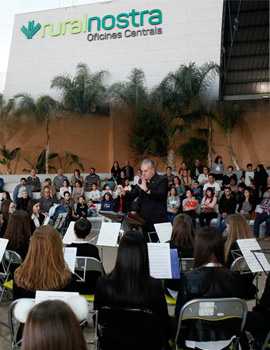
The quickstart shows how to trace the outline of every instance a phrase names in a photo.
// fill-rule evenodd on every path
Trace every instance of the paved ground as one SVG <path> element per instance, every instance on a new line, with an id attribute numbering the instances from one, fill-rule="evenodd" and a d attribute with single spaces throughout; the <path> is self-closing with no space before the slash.
<path id="1" fill-rule="evenodd" d="M 114 266 L 117 252 L 117 248 L 111 248 L 105 247 L 100 253 L 101 257 L 103 257 L 103 262 L 105 270 L 107 273 L 111 271 Z M 0 350 L 11 350 L 11 344 L 10 340 L 9 329 L 4 326 L 5 325 L 0 324 Z M 12 300 L 8 300 L 7 298 L 4 298 L 0 306 L 0 322 L 8 323 L 8 308 Z M 93 339 L 94 334 L 94 330 L 93 323 L 89 320 L 89 325 L 84 329 L 84 333 L 86 340 Z M 259 289 L 261 294 L 264 287 L 265 275 L 259 276 Z M 270 241 L 267 242 L 262 240 L 258 242 L 260 243 L 261 248 L 266 249 L 266 248 L 270 249 Z M 248 303 L 249 310 L 255 305 L 254 300 Z M 97 231 L 90 235 L 90 239 L 96 237 Z M 169 307 L 169 312 L 172 316 L 174 310 L 172 307 Z M 88 345 L 88 349 L 95 349 L 95 345 Z M 266 259 L 270 260 L 270 255 L 268 255 Z M 95 243 L 96 239 L 94 239 L 92 243 Z"/>

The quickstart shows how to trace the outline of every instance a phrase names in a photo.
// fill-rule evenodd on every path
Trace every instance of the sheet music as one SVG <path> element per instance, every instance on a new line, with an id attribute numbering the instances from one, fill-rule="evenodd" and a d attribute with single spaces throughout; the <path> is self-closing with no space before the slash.
<path id="1" fill-rule="evenodd" d="M 50 217 L 48 216 L 46 216 L 42 225 L 43 226 L 48 225 L 49 221 L 50 221 Z"/>
<path id="2" fill-rule="evenodd" d="M 65 247 L 64 250 L 64 259 L 68 266 L 71 272 L 74 273 L 75 267 L 75 261 L 77 252 L 77 248 L 75 247 Z"/>
<path id="3" fill-rule="evenodd" d="M 35 304 L 48 300 L 60 300 L 64 302 L 66 302 L 71 298 L 73 298 L 79 296 L 79 293 L 77 292 L 68 292 L 50 291 L 36 291 L 35 302 Z"/>
<path id="4" fill-rule="evenodd" d="M 170 248 L 169 243 L 147 243 L 148 247 L 149 265 L 150 270 L 150 274 L 152 277 L 161 279 L 168 278 L 168 279 L 172 278 L 171 265 L 170 252 Z"/>
<path id="5" fill-rule="evenodd" d="M 73 243 L 75 240 L 74 228 L 75 222 L 73 221 L 71 221 L 67 230 L 64 237 L 63 238 L 63 243 L 67 245 Z"/>
<path id="6" fill-rule="evenodd" d="M 155 229 L 157 233 L 160 243 L 164 243 L 170 240 L 172 232 L 172 226 L 170 222 L 166 222 L 164 223 L 154 224 Z"/>
<path id="7" fill-rule="evenodd" d="M 117 241 L 121 225 L 121 223 L 111 223 L 103 222 L 101 227 L 100 231 L 96 245 L 101 246 L 107 246 L 116 247 L 117 245 Z"/>
<path id="8" fill-rule="evenodd" d="M 0 241 L 0 262 L 1 262 L 5 251 L 9 240 L 7 239 L 1 238 Z"/>
<path id="9" fill-rule="evenodd" d="M 237 240 L 237 243 L 245 259 L 248 266 L 253 273 L 257 272 L 270 271 L 270 266 L 264 254 L 262 253 L 252 253 L 252 250 L 260 250 L 261 248 L 255 238 L 251 238 L 249 239 L 241 239 Z M 259 259 L 260 263 L 257 260 L 254 254 L 256 254 L 257 258 Z"/>

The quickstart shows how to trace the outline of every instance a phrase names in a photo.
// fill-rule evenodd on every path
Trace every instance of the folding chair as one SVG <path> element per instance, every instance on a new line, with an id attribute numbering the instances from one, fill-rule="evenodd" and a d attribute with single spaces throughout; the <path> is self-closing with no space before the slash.
<path id="1" fill-rule="evenodd" d="M 252 286 L 252 282 L 256 277 L 256 288 L 254 285 L 253 289 L 249 288 L 248 289 L 249 285 L 245 288 L 250 290 L 250 295 L 244 295 L 243 298 L 245 300 L 251 300 L 255 299 L 258 300 L 258 280 L 259 274 L 257 273 L 252 273 L 244 257 L 242 256 L 238 256 L 232 263 L 230 269 L 233 272 L 238 272 L 243 283 L 246 281 L 250 283 L 250 286 Z"/>
<path id="2" fill-rule="evenodd" d="M 19 320 L 16 318 L 14 313 L 15 309 L 18 304 L 18 303 L 22 303 L 27 302 L 29 306 L 32 302 L 33 306 L 30 306 L 30 308 L 35 306 L 35 299 L 26 298 L 22 298 L 14 301 L 10 304 L 8 311 L 8 323 L 10 331 L 11 341 L 11 346 L 12 350 L 21 349 L 22 342 L 22 338 L 24 323 L 26 321 Z M 26 320 L 27 316 L 26 311 L 28 314 L 29 309 L 29 307 L 23 307 L 19 314 L 20 314 L 20 318 L 24 318 Z M 82 327 L 83 325 L 86 321 L 87 321 L 88 317 L 85 320 L 85 318 L 79 321 L 78 321 Z M 87 341 L 90 343 L 94 343 L 98 340 L 96 335 L 94 341 Z"/>
<path id="3" fill-rule="evenodd" d="M 226 329 L 226 324 L 223 323 L 229 321 L 231 325 L 233 319 L 240 321 L 235 324 L 236 327 L 230 335 L 229 339 L 217 339 L 216 342 L 223 348 L 228 347 L 233 341 L 233 349 L 236 349 L 239 341 L 240 335 L 244 327 L 247 315 L 247 306 L 245 302 L 237 298 L 217 298 L 213 299 L 195 299 L 188 302 L 180 309 L 178 324 L 174 344 L 174 349 L 178 350 L 177 343 L 178 340 L 182 335 L 182 339 L 186 341 L 186 346 L 188 346 L 189 342 L 193 342 L 193 339 L 186 339 L 187 336 L 181 334 L 185 332 L 181 329 L 183 321 L 196 320 L 206 321 L 207 329 L 213 331 L 215 322 L 221 322 L 220 327 Z M 208 341 L 201 342 L 197 341 L 192 345 L 199 349 L 205 349 Z M 187 328 L 192 327 L 192 324 L 188 324 Z M 221 341 L 225 343 L 218 343 Z M 209 341 L 213 342 L 210 338 Z"/>
<path id="4" fill-rule="evenodd" d="M 166 342 L 166 338 L 159 319 L 156 314 L 156 313 L 151 310 L 142 308 L 137 309 L 135 308 L 113 307 L 104 306 L 104 307 L 97 308 L 98 312 L 98 316 L 96 320 L 97 325 L 98 343 L 98 350 L 139 350 L 137 349 L 144 350 L 148 349 L 159 350 L 168 348 Z"/>
<path id="5" fill-rule="evenodd" d="M 23 327 L 23 323 L 22 323 L 15 318 L 14 313 L 15 308 L 19 301 L 23 301 L 24 300 L 28 302 L 31 300 L 34 306 L 34 299 L 29 299 L 23 298 L 22 299 L 18 299 L 12 302 L 9 307 L 8 312 L 8 322 L 10 331 L 11 341 L 11 348 L 12 350 L 21 349 Z"/>
<path id="6" fill-rule="evenodd" d="M 17 266 L 21 265 L 23 261 L 21 257 L 17 252 L 10 250 L 6 250 L 4 253 L 3 259 L 2 260 L 3 272 L 0 273 L 0 283 L 2 290 L 0 297 L 0 304 L 1 302 L 4 294 L 7 290 L 8 289 L 12 290 L 12 284 L 10 280 L 11 280 L 12 276 L 11 271 L 10 272 L 12 266 Z"/>
<path id="7" fill-rule="evenodd" d="M 240 272 L 242 274 L 252 273 L 249 267 L 246 262 L 245 258 L 243 256 L 239 256 L 233 261 L 230 267 L 230 270 L 233 272 Z"/>
<path id="8" fill-rule="evenodd" d="M 91 257 L 76 257 L 75 263 L 75 274 L 78 278 L 77 282 L 80 282 L 85 283 L 86 281 L 86 273 L 90 271 L 97 272 L 99 272 L 101 276 L 105 275 L 104 267 L 103 266 L 101 262 L 95 258 Z M 84 296 L 88 302 L 93 302 L 94 300 L 94 294 L 90 294 L 86 295 L 87 294 L 82 294 L 82 296 Z M 80 274 L 76 273 L 77 272 L 82 272 L 82 277 Z"/>

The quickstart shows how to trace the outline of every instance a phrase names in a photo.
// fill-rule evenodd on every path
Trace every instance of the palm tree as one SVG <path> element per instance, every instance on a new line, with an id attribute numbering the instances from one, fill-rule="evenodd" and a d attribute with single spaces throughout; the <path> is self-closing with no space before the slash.
<path id="1" fill-rule="evenodd" d="M 223 101 L 218 104 L 215 114 L 216 116 L 215 120 L 219 127 L 222 133 L 223 133 L 227 136 L 228 150 L 233 164 L 236 170 L 240 170 L 240 166 L 235 153 L 233 149 L 232 142 L 232 134 L 236 127 L 240 125 L 243 119 L 245 112 L 238 104 Z"/>
<path id="2" fill-rule="evenodd" d="M 106 73 L 105 71 L 100 71 L 93 73 L 91 73 L 87 65 L 83 63 L 79 63 L 77 66 L 76 73 L 74 77 L 67 75 L 59 75 L 53 78 L 51 84 L 51 88 L 54 88 L 60 91 L 62 95 L 62 102 L 64 110 L 71 111 L 78 113 L 89 114 L 109 114 L 109 100 L 107 95 L 105 86 L 103 84 L 103 79 Z"/>
<path id="3" fill-rule="evenodd" d="M 20 150 L 20 148 L 16 148 L 11 151 L 9 151 L 6 147 L 6 145 L 4 145 L 0 150 L 1 153 L 3 158 L 1 160 L 0 158 L 0 163 L 6 166 L 7 172 L 7 174 L 11 174 L 10 162 L 14 159 L 15 159 L 18 154 L 19 154 Z"/>
<path id="4" fill-rule="evenodd" d="M 123 107 L 123 103 L 127 104 L 130 110 L 134 113 L 144 106 L 148 101 L 148 94 L 145 81 L 145 76 L 144 72 L 140 69 L 134 68 L 129 75 L 126 82 L 119 82 L 112 84 L 109 89 L 109 93 L 112 98 L 114 102 Z"/>
<path id="5" fill-rule="evenodd" d="M 167 139 L 164 130 L 164 121 L 158 111 L 152 108 L 149 94 L 146 85 L 144 72 L 140 69 L 134 68 L 127 77 L 127 81 L 114 83 L 108 90 L 114 104 L 119 108 L 123 110 L 127 107 L 132 113 L 133 119 L 130 135 L 130 146 L 134 151 L 136 156 L 135 163 L 150 156 L 157 156 L 163 159 L 166 154 L 167 144 Z"/>
<path id="6" fill-rule="evenodd" d="M 211 63 L 206 63 L 200 67 L 196 66 L 195 63 L 189 63 L 189 65 L 182 65 L 174 72 L 169 73 L 161 82 L 158 86 L 153 89 L 151 98 L 152 103 L 159 112 L 164 116 L 166 128 L 166 133 L 168 138 L 167 161 L 170 166 L 175 170 L 175 153 L 176 145 L 179 141 L 180 131 L 189 130 L 193 123 L 203 119 L 205 116 L 205 108 L 202 108 L 206 95 L 207 90 L 210 88 L 214 81 L 218 68 L 217 64 L 210 62 Z"/>
<path id="7" fill-rule="evenodd" d="M 35 117 L 37 121 L 41 121 L 41 122 L 45 121 L 46 141 L 46 147 L 45 168 L 46 174 L 49 173 L 49 165 L 50 153 L 49 144 L 50 139 L 49 126 L 49 121 L 52 116 L 56 111 L 58 107 L 58 103 L 54 99 L 48 95 L 43 95 L 39 97 L 35 102 L 34 98 L 30 95 L 21 93 L 14 96 L 17 104 L 17 112 L 21 115 L 31 115 Z"/>

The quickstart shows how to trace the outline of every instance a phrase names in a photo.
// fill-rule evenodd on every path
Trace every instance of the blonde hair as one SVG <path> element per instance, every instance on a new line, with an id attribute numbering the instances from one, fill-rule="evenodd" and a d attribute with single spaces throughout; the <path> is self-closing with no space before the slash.
<path id="1" fill-rule="evenodd" d="M 41 226 L 36 229 L 31 239 L 28 252 L 24 262 L 20 267 L 15 270 L 14 279 L 18 287 L 34 292 L 37 290 L 58 290 L 64 288 L 68 283 L 71 277 L 71 272 L 66 265 L 62 251 L 63 247 L 63 243 L 57 230 L 50 226 Z"/>
<path id="2" fill-rule="evenodd" d="M 252 238 L 253 236 L 251 232 L 248 224 L 247 221 L 243 215 L 239 214 L 234 214 L 229 216 L 226 220 L 226 224 L 228 224 L 228 236 L 225 245 L 225 261 L 228 261 L 230 250 L 231 245 L 238 239 L 241 239 Z"/>

